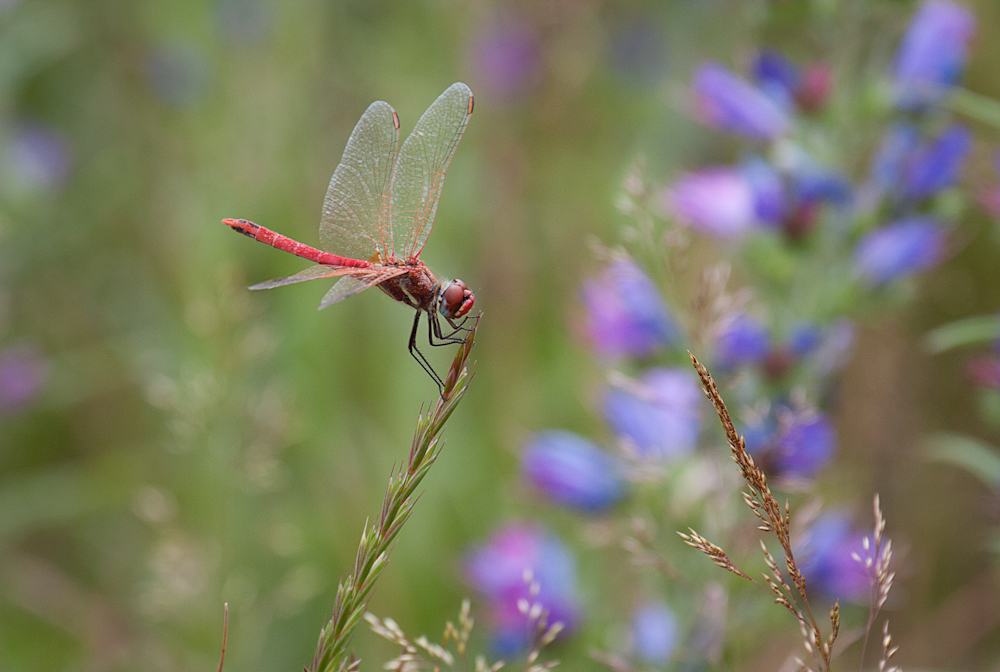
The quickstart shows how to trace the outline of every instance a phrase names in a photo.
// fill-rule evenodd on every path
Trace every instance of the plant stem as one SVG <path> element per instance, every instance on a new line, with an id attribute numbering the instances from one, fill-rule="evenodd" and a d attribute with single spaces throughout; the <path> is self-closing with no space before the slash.
<path id="1" fill-rule="evenodd" d="M 321 631 L 316 651 L 307 672 L 341 672 L 357 669 L 359 662 L 349 650 L 353 631 L 365 613 L 374 585 L 388 561 L 394 540 L 411 514 L 415 503 L 414 491 L 439 455 L 441 448 L 439 437 L 445 423 L 465 394 L 470 378 L 468 363 L 479 321 L 479 317 L 456 355 L 445 380 L 444 391 L 429 414 L 419 415 L 407 465 L 390 478 L 377 524 L 368 527 L 367 522 L 361 539 L 353 572 L 340 582 L 333 613 Z"/>

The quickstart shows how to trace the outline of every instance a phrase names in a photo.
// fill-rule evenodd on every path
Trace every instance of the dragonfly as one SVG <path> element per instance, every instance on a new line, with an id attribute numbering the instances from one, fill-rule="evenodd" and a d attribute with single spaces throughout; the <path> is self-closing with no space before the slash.
<path id="1" fill-rule="evenodd" d="M 474 110 L 473 92 L 463 83 L 454 83 L 430 105 L 400 148 L 400 122 L 396 111 L 385 101 L 372 102 L 355 126 L 326 192 L 319 229 L 320 250 L 244 219 L 223 219 L 223 223 L 242 234 L 315 263 L 296 274 L 252 285 L 251 290 L 267 289 L 322 278 L 339 278 L 319 304 L 321 310 L 374 286 L 394 299 L 416 309 L 407 350 L 443 391 L 443 381 L 416 345 L 421 317 L 426 313 L 430 346 L 439 346 L 463 342 L 464 322 L 476 299 L 464 281 L 438 279 L 419 257 L 433 226 L 447 171 Z M 441 316 L 452 329 L 442 328 Z"/>

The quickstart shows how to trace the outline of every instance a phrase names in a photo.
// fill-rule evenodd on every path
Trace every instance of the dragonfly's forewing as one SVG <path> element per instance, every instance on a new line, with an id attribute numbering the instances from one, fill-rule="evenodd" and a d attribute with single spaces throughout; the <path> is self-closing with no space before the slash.
<path id="1" fill-rule="evenodd" d="M 473 107 L 472 91 L 465 84 L 455 83 L 442 93 L 424 113 L 404 143 L 399 155 L 392 184 L 392 212 L 393 250 L 397 258 L 405 260 L 418 256 L 432 228 L 447 171 L 470 118 Z"/>
<path id="2" fill-rule="evenodd" d="M 382 261 L 391 255 L 391 211 L 390 188 L 399 149 L 399 124 L 397 115 L 389 104 L 378 101 L 372 103 L 360 119 L 350 137 L 341 160 L 332 178 L 325 198 L 320 228 L 321 245 L 324 250 L 342 256 L 363 260 Z"/>
<path id="3" fill-rule="evenodd" d="M 353 275 L 342 277 L 325 295 L 318 308 L 319 311 L 389 279 L 405 274 L 409 271 L 405 268 L 393 267 L 376 272 L 371 272 L 364 274 L 357 273 Z"/>

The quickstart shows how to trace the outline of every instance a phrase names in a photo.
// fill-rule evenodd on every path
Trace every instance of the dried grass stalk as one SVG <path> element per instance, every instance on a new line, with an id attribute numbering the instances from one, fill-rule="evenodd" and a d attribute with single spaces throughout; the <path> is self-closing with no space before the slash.
<path id="1" fill-rule="evenodd" d="M 714 407 L 724 430 L 732 456 L 748 489 L 743 493 L 744 501 L 760 522 L 758 529 L 775 534 L 782 550 L 784 568 L 791 580 L 791 586 L 786 582 L 779 564 L 761 541 L 761 547 L 770 572 L 763 576 L 774 596 L 775 602 L 785 608 L 798 620 L 803 636 L 803 644 L 821 672 L 829 672 L 833 646 L 839 627 L 839 604 L 831 613 L 831 635 L 827 638 L 823 637 L 809 602 L 805 579 L 796 562 L 792 548 L 790 529 L 790 507 L 788 501 L 781 506 L 771 492 L 765 475 L 747 451 L 743 437 L 738 433 L 712 376 L 693 354 L 688 353 L 701 380 L 704 391 Z M 681 534 L 686 543 L 702 551 L 721 567 L 746 578 L 746 574 L 734 566 L 722 549 L 690 530 L 690 535 Z M 801 663 L 801 668 L 810 669 L 805 664 Z"/>

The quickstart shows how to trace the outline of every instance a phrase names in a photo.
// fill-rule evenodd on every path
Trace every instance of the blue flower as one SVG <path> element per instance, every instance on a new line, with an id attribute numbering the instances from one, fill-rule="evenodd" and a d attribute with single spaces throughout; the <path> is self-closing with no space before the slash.
<path id="1" fill-rule="evenodd" d="M 836 435 L 825 416 L 813 410 L 793 411 L 782 405 L 778 405 L 764 416 L 751 419 L 741 429 L 748 452 L 757 460 L 768 473 L 780 476 L 800 479 L 811 478 L 831 461 L 836 448 Z"/>
<path id="2" fill-rule="evenodd" d="M 780 224 L 785 214 L 787 205 L 787 196 L 782 177 L 772 165 L 762 158 L 755 156 L 743 162 L 738 169 L 740 173 L 750 186 L 753 196 L 755 218 L 758 223 L 768 226 L 776 226 Z"/>
<path id="3" fill-rule="evenodd" d="M 727 326 L 719 335 L 716 340 L 716 358 L 718 365 L 724 368 L 731 368 L 742 365 L 758 363 L 766 357 L 770 350 L 770 338 L 766 327 L 755 319 L 745 315 L 740 315 Z"/>
<path id="4" fill-rule="evenodd" d="M 48 127 L 35 123 L 28 123 L 19 127 L 14 133 L 11 144 L 5 149 L 2 164 L 4 181 L 16 191 L 34 193 L 57 188 L 65 181 L 71 169 L 72 157 L 69 145 L 62 134 Z"/>
<path id="5" fill-rule="evenodd" d="M 657 368 L 646 373 L 639 384 L 630 389 L 611 388 L 605 395 L 603 406 L 605 419 L 619 437 L 627 440 L 641 458 L 672 459 L 691 452 L 696 446 L 700 429 L 700 409 L 703 396 L 699 385 L 688 369 L 669 369 Z"/>
<path id="6" fill-rule="evenodd" d="M 872 285 L 882 284 L 932 268 L 943 259 L 945 246 L 945 233 L 934 220 L 918 217 L 895 222 L 867 234 L 859 242 L 854 255 L 855 267 L 860 276 Z"/>
<path id="7" fill-rule="evenodd" d="M 753 78 L 761 89 L 785 109 L 790 109 L 794 102 L 795 96 L 800 84 L 800 74 L 798 68 L 786 57 L 774 50 L 766 49 L 761 51 L 755 56 L 752 66 Z"/>
<path id="8" fill-rule="evenodd" d="M 871 578 L 864 567 L 852 557 L 852 552 L 864 559 L 863 535 L 853 529 L 847 516 L 839 512 L 825 514 L 816 520 L 808 529 L 794 549 L 797 561 L 810 590 L 815 590 L 831 599 L 851 601 L 863 601 L 869 595 Z"/>
<path id="9" fill-rule="evenodd" d="M 768 163 L 759 157 L 752 157 L 738 167 L 715 167 L 684 175 L 674 182 L 664 195 L 666 208 L 679 222 L 702 233 L 723 239 L 738 238 L 758 226 L 772 227 L 779 225 L 785 212 L 786 193 L 780 174 Z"/>
<path id="10" fill-rule="evenodd" d="M 636 653 L 639 658 L 645 662 L 654 665 L 659 665 L 668 662 L 676 648 L 679 628 L 677 618 L 671 609 L 665 603 L 657 602 L 642 605 L 635 611 L 632 624 L 632 635 Z"/>
<path id="11" fill-rule="evenodd" d="M 522 469 L 529 480 L 548 497 L 555 502 L 587 512 L 600 512 L 612 506 L 622 499 L 625 493 L 625 483 L 619 463 L 592 443 L 577 435 L 562 431 L 547 431 L 535 435 L 529 442 L 522 456 Z"/>
<path id="12" fill-rule="evenodd" d="M 706 125 L 717 130 L 733 133 L 752 140 L 773 140 L 783 135 L 790 129 L 791 120 L 781 106 L 749 82 L 739 77 L 719 64 L 709 62 L 699 67 L 693 78 L 694 103 L 696 117 Z"/>
<path id="13" fill-rule="evenodd" d="M 915 108 L 934 101 L 948 88 L 956 84 L 964 68 L 969 52 L 969 45 L 975 33 L 976 23 L 973 13 L 964 5 L 948 0 L 926 0 L 914 17 L 904 38 L 895 61 L 894 76 L 898 104 L 905 108 Z"/>
<path id="14" fill-rule="evenodd" d="M 644 272 L 632 260 L 619 260 L 607 265 L 599 279 L 585 281 L 583 288 L 583 297 L 586 310 L 586 331 L 596 351 L 608 357 L 633 356 L 645 356 L 651 354 L 676 338 L 676 328 L 656 287 Z"/>
<path id="15" fill-rule="evenodd" d="M 535 527 L 516 523 L 510 523 L 494 533 L 486 544 L 472 549 L 466 556 L 464 564 L 468 582 L 487 598 L 494 627 L 493 647 L 499 655 L 513 655 L 524 650 L 530 643 L 534 625 L 518 607 L 518 602 L 539 603 L 548 614 L 547 623 L 562 622 L 566 632 L 570 631 L 579 619 L 580 608 L 578 604 L 575 561 L 566 546 L 558 539 Z M 537 584 L 537 595 L 532 596 L 531 583 Z"/>
<path id="16" fill-rule="evenodd" d="M 872 161 L 871 180 L 881 191 L 891 191 L 899 189 L 903 182 L 909 161 L 913 155 L 920 147 L 921 143 L 919 131 L 916 127 L 910 124 L 894 124 L 888 128 Z"/>
<path id="17" fill-rule="evenodd" d="M 493 98 L 502 101 L 516 100 L 530 93 L 539 83 L 540 50 L 537 36 L 531 24 L 517 15 L 495 17 L 480 28 L 471 45 L 470 58 L 473 69 L 478 73 L 485 88 Z"/>
<path id="18" fill-rule="evenodd" d="M 803 357 L 813 352 L 820 343 L 822 339 L 822 334 L 820 329 L 816 325 L 809 323 L 801 323 L 794 326 L 789 335 L 787 341 L 788 347 L 793 354 L 798 357 Z"/>
<path id="19" fill-rule="evenodd" d="M 48 377 L 49 367 L 48 362 L 35 347 L 28 345 L 16 345 L 0 351 L 0 414 L 11 413 L 22 409 L 36 399 L 44 387 Z"/>
<path id="20" fill-rule="evenodd" d="M 832 74 L 829 67 L 822 63 L 815 63 L 801 70 L 785 56 L 773 50 L 765 49 L 757 54 L 752 65 L 753 78 L 760 88 L 784 109 L 790 110 L 794 107 L 807 112 L 815 111 L 823 107 L 827 101 L 832 87 Z"/>
<path id="21" fill-rule="evenodd" d="M 799 202 L 816 203 L 830 203 L 840 205 L 848 204 L 852 198 L 852 188 L 848 179 L 842 173 L 815 165 L 803 166 L 792 174 L 795 197 Z"/>
<path id="22" fill-rule="evenodd" d="M 757 222 L 757 205 L 751 184 L 738 170 L 731 168 L 711 168 L 683 176 L 673 183 L 666 195 L 668 209 L 681 223 L 705 234 L 724 239 L 737 238 L 749 232 Z"/>
<path id="23" fill-rule="evenodd" d="M 793 417 L 782 429 L 768 457 L 768 462 L 776 474 L 798 478 L 811 478 L 832 459 L 836 446 L 836 436 L 832 427 L 823 415 L 818 413 L 804 413 Z"/>
<path id="24" fill-rule="evenodd" d="M 746 450 L 756 459 L 762 459 L 765 452 L 772 443 L 777 431 L 777 424 L 770 415 L 766 415 L 751 419 L 738 428 L 744 439 Z"/>
<path id="25" fill-rule="evenodd" d="M 963 164 L 972 147 L 971 133 L 965 128 L 956 124 L 948 128 L 935 140 L 916 151 L 911 157 L 904 173 L 904 193 L 908 198 L 915 199 L 925 198 L 953 185 L 957 180 Z"/>

